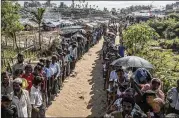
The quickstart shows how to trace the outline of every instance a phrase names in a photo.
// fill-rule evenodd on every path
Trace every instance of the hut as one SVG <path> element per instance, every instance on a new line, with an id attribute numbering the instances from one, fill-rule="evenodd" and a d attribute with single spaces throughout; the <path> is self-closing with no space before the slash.
<path id="1" fill-rule="evenodd" d="M 58 22 L 51 21 L 49 22 L 43 23 L 43 29 L 46 31 L 53 31 L 58 29 L 60 25 L 60 23 Z"/>
<path id="2" fill-rule="evenodd" d="M 20 23 L 24 26 L 24 30 L 27 31 L 37 30 L 38 28 L 38 24 L 34 22 L 29 20 L 30 19 L 20 19 Z"/>

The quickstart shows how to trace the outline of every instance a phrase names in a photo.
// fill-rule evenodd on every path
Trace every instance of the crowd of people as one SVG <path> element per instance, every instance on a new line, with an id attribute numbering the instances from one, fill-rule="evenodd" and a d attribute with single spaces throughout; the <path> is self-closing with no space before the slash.
<path id="1" fill-rule="evenodd" d="M 66 78 L 72 74 L 76 63 L 88 49 L 97 43 L 101 38 L 104 29 L 100 26 L 95 29 L 90 33 L 85 33 L 80 30 L 74 34 L 70 33 L 69 38 L 63 35 L 62 40 L 57 47 L 52 47 L 56 49 L 53 51 L 53 55 L 49 57 L 39 59 L 38 63 L 34 64 L 30 63 L 26 63 L 23 54 L 19 53 L 17 57 L 17 62 L 12 67 L 12 72 L 8 72 L 6 71 L 1 73 L 1 93 L 2 97 L 1 102 L 1 114 L 2 118 L 7 118 L 28 117 L 41 118 L 45 117 L 45 112 L 47 108 L 51 105 L 56 96 L 58 96 L 60 92 L 63 88 L 63 83 Z"/>
<path id="2" fill-rule="evenodd" d="M 162 89 L 162 83 L 160 79 L 152 77 L 149 71 L 145 68 L 140 68 L 130 67 L 126 68 L 121 66 L 115 66 L 111 65 L 112 62 L 127 55 L 125 52 L 125 47 L 123 44 L 122 33 L 123 29 L 127 28 L 127 25 L 117 25 L 114 23 L 108 26 L 108 33 L 106 27 L 99 27 L 90 32 L 83 33 L 81 29 L 74 34 L 70 33 L 67 37 L 63 37 L 62 40 L 56 48 L 54 45 L 53 54 L 49 57 L 39 59 L 38 63 L 34 64 L 30 63 L 26 63 L 24 59 L 24 55 L 19 53 L 17 57 L 17 62 L 12 67 L 11 73 L 6 71 L 1 73 L 1 116 L 4 118 L 31 117 L 45 117 L 45 112 L 47 108 L 51 105 L 56 96 L 58 96 L 60 92 L 63 88 L 64 80 L 73 73 L 74 68 L 76 63 L 82 56 L 86 52 L 101 39 L 103 34 L 104 40 L 102 49 L 103 63 L 103 68 L 104 88 L 107 92 L 107 109 L 106 113 L 104 117 L 125 118 L 179 118 L 179 80 L 176 81 L 176 86 L 171 89 L 165 94 Z M 116 35 L 119 35 L 120 39 L 120 45 L 115 44 Z"/>
<path id="3" fill-rule="evenodd" d="M 122 33 L 123 29 L 128 27 L 121 25 L 116 28 L 116 24 L 114 23 L 109 26 L 109 31 L 104 38 L 103 49 L 102 47 L 103 63 L 103 72 L 104 84 L 104 88 L 107 92 L 107 109 L 106 113 L 104 117 L 111 118 L 179 118 L 179 80 L 176 81 L 176 86 L 171 89 L 165 94 L 162 89 L 162 81 L 158 78 L 154 78 L 151 74 L 148 69 L 144 68 L 130 67 L 117 66 L 111 65 L 112 62 L 118 59 L 128 55 L 125 51 L 125 47 L 123 44 Z M 120 38 L 120 45 L 115 45 L 115 39 L 117 30 Z"/>

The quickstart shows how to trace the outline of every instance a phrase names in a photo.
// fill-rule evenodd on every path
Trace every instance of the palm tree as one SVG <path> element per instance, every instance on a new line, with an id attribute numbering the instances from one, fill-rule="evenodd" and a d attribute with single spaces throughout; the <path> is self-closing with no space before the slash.
<path id="1" fill-rule="evenodd" d="M 39 46 L 41 51 L 41 26 L 43 18 L 45 11 L 45 9 L 43 8 L 37 8 L 37 11 L 30 11 L 31 15 L 32 15 L 32 19 L 30 19 L 38 24 L 39 36 Z"/>

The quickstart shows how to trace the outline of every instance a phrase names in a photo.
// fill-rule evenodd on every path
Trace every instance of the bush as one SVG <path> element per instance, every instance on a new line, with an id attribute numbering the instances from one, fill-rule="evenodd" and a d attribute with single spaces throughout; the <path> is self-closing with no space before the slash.
<path id="1" fill-rule="evenodd" d="M 175 13 L 172 13 L 167 16 L 169 18 L 176 19 L 174 20 L 179 21 L 179 15 Z"/>
<path id="2" fill-rule="evenodd" d="M 179 38 L 178 37 L 172 40 L 167 40 L 161 41 L 159 45 L 163 48 L 166 49 L 170 49 L 179 50 Z"/>
<path id="3" fill-rule="evenodd" d="M 148 21 L 147 24 L 154 29 L 155 29 L 155 30 L 160 36 L 160 38 L 165 38 L 170 39 L 177 38 L 175 37 L 179 36 L 179 23 L 178 21 L 179 15 L 171 14 L 167 19 L 159 20 L 156 19 Z"/>
<path id="4" fill-rule="evenodd" d="M 155 30 L 159 35 L 160 37 L 164 37 L 163 34 L 163 30 L 164 32 L 167 26 L 164 26 L 166 25 L 158 20 L 152 21 L 154 20 L 152 20 L 148 22 L 148 25 L 154 29 L 155 29 Z"/>
<path id="5" fill-rule="evenodd" d="M 163 83 L 164 90 L 164 94 L 165 93 L 171 88 L 176 85 L 176 80 L 178 79 L 179 73 L 178 74 L 179 68 L 179 57 L 177 56 L 173 56 L 173 55 L 172 51 L 166 50 L 168 51 L 164 51 L 156 50 L 155 51 L 151 50 L 149 52 L 149 48 L 147 47 L 139 53 L 138 52 L 137 56 L 142 57 L 147 60 L 153 64 L 154 68 L 155 69 L 151 70 L 153 77 L 155 77 L 160 78 Z M 178 59 L 175 59 L 176 58 Z"/>
<path id="6" fill-rule="evenodd" d="M 150 27 L 144 23 L 140 24 L 135 24 L 128 27 L 123 33 L 124 40 L 124 44 L 125 44 L 128 50 L 128 52 L 132 52 L 130 53 L 135 54 L 138 50 L 142 50 L 147 42 L 153 38 L 154 37 L 158 37 L 158 35 L 153 28 Z"/>

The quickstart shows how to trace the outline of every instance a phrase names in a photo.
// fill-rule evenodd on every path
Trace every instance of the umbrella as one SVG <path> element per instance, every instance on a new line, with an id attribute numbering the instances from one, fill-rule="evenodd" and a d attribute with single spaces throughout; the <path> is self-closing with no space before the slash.
<path id="1" fill-rule="evenodd" d="M 132 67 L 147 68 L 153 68 L 153 65 L 146 60 L 140 57 L 134 56 L 125 56 L 127 57 L 120 58 L 112 62 L 111 65 L 115 66 L 119 66 Z"/>

